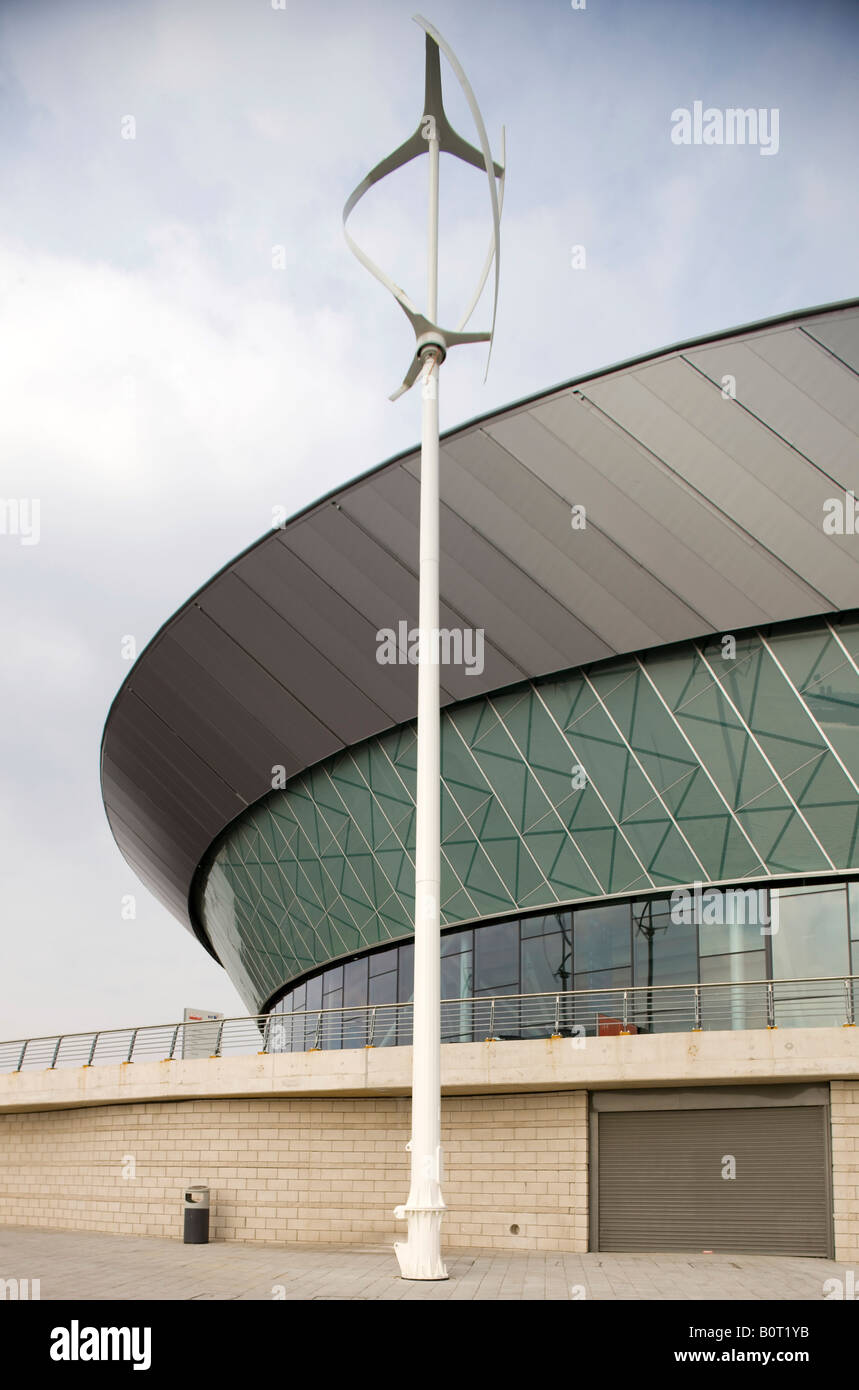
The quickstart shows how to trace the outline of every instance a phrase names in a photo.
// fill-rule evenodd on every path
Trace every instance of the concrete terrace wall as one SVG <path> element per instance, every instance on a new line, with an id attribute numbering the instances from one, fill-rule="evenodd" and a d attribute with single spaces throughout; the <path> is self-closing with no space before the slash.
<path id="1" fill-rule="evenodd" d="M 820 1028 L 662 1033 L 650 1035 L 447 1044 L 442 1047 L 442 1087 L 447 1095 L 655 1086 L 859 1080 L 859 1028 Z M 145 1062 L 0 1073 L 0 1112 L 153 1100 L 335 1096 L 407 1096 L 411 1077 L 411 1047 L 392 1047 Z"/>
<path id="2" fill-rule="evenodd" d="M 408 1187 L 408 1102 L 403 1098 L 192 1100 L 0 1114 L 0 1224 L 182 1237 L 181 1194 L 185 1185 L 203 1182 L 212 1188 L 211 1238 L 238 1241 L 377 1243 L 404 1237 L 404 1224 L 393 1219 L 393 1206 L 405 1200 Z M 587 1247 L 587 1097 L 581 1090 L 560 1093 L 447 1098 L 442 1106 L 447 1195 L 452 1210 L 445 1220 L 446 1241 L 497 1248 L 584 1251 Z"/>

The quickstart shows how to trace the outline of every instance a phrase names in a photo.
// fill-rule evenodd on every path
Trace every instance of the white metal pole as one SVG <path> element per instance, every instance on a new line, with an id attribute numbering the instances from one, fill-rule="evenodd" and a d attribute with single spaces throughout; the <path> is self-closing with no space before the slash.
<path id="1" fill-rule="evenodd" d="M 500 216 L 505 169 L 493 159 L 481 114 L 460 62 L 437 30 L 418 14 L 414 19 L 426 33 L 425 105 L 417 131 L 373 168 L 347 199 L 343 212 L 344 233 L 349 246 L 362 264 L 393 294 L 414 329 L 417 345 L 401 387 L 390 398 L 395 400 L 422 378 L 419 592 L 419 629 L 415 885 L 415 956 L 413 1022 L 412 1111 L 409 1196 L 405 1205 L 394 1208 L 396 1217 L 408 1219 L 408 1239 L 395 1245 L 402 1276 L 411 1279 L 447 1279 L 440 1248 L 440 1229 L 445 1206 L 442 1196 L 440 998 L 440 878 L 439 523 L 439 369 L 451 347 L 478 342 L 493 343 L 499 282 Z M 424 140 L 429 158 L 427 301 L 426 314 L 362 251 L 345 228 L 358 202 L 374 185 L 424 152 Z M 456 329 L 442 328 L 438 322 L 439 155 L 441 150 L 487 173 L 492 215 L 492 241 L 472 302 Z M 480 150 L 468 143 L 452 129 L 442 102 L 440 52 L 445 53 L 465 97 L 478 131 Z M 464 331 L 478 301 L 494 261 L 496 283 L 489 331 Z"/>
<path id="2" fill-rule="evenodd" d="M 408 1220 L 408 1240 L 395 1246 L 403 1278 L 437 1280 L 448 1278 L 441 1254 L 441 1223 L 445 1207 L 442 1195 L 440 1053 L 440 790 L 439 611 L 439 352 L 430 346 L 423 352 L 420 518 L 415 915 L 411 1161 L 410 1191 L 405 1208 L 399 1210 Z M 437 314 L 439 142 L 433 130 L 429 143 L 428 279 L 428 317 L 435 322 Z"/>

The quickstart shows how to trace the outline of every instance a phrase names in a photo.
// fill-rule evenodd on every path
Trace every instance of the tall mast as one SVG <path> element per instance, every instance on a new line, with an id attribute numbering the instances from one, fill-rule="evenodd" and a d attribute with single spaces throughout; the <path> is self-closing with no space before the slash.
<path id="1" fill-rule="evenodd" d="M 500 221 L 504 176 L 503 163 L 494 162 L 480 111 L 460 64 L 438 31 L 419 15 L 414 19 L 426 33 L 425 100 L 418 129 L 407 141 L 374 168 L 347 200 L 343 215 L 345 239 L 362 264 L 392 293 L 415 329 L 416 350 L 402 385 L 390 399 L 397 399 L 420 378 L 422 403 L 419 565 L 419 629 L 415 881 L 415 933 L 411 1137 L 409 1145 L 411 1172 L 408 1199 L 394 1214 L 407 1220 L 407 1241 L 394 1244 L 402 1278 L 437 1281 L 448 1277 L 441 1254 L 441 1223 L 445 1208 L 442 1191 L 440 1048 L 440 866 L 439 535 L 439 376 L 448 348 L 467 343 L 492 343 L 498 294 Z M 401 166 L 424 154 L 428 154 L 427 291 L 425 315 L 360 248 L 345 229 L 350 213 L 369 188 Z M 492 218 L 491 243 L 475 294 L 456 330 L 442 329 L 438 323 L 439 154 L 442 150 L 485 172 L 488 180 Z M 479 151 L 457 135 L 446 118 L 442 98 L 440 52 L 444 53 L 461 86 L 475 122 L 481 147 Z M 495 279 L 491 328 L 484 332 L 464 332 L 494 263 Z"/>

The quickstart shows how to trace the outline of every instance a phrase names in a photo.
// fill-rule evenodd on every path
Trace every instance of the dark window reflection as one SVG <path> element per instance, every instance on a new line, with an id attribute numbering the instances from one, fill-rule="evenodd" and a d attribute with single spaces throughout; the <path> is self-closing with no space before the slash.
<path id="1" fill-rule="evenodd" d="M 698 982 L 697 926 L 672 922 L 668 898 L 634 903 L 632 915 L 634 963 L 634 981 L 636 985 L 655 986 Z M 675 1031 L 689 1029 L 688 1002 L 672 993 L 662 993 L 657 989 L 650 993 L 635 996 L 635 1025 L 642 1031 Z"/>
<path id="2" fill-rule="evenodd" d="M 630 904 L 611 904 L 603 907 L 578 909 L 574 914 L 575 968 L 577 973 L 604 970 L 627 966 L 630 962 Z"/>
<path id="3" fill-rule="evenodd" d="M 380 974 L 370 977 L 369 984 L 369 997 L 368 1002 L 372 1005 L 392 1004 L 397 1002 L 397 973 L 395 969 L 384 974 Z"/>
<path id="4" fill-rule="evenodd" d="M 444 957 L 466 951 L 472 951 L 473 930 L 467 930 L 444 934 L 441 938 L 441 956 Z"/>
<path id="5" fill-rule="evenodd" d="M 414 946 L 411 942 L 399 947 L 399 1000 L 403 1002 L 412 1001 L 414 989 Z"/>
<path id="6" fill-rule="evenodd" d="M 627 997 L 627 1022 L 634 1030 L 646 1032 L 685 1030 L 690 1027 L 690 1001 L 661 987 L 700 982 L 704 1027 L 744 1028 L 765 1026 L 764 1007 L 755 983 L 770 976 L 788 981 L 775 989 L 779 1025 L 834 1021 L 843 1011 L 843 989 L 789 983 L 794 979 L 859 971 L 859 884 L 809 885 L 772 890 L 780 908 L 779 929 L 769 936 L 743 917 L 699 925 L 671 920 L 669 897 L 570 909 L 446 932 L 441 940 L 442 1033 L 447 1042 L 493 1037 L 543 1037 L 583 1026 L 589 1036 L 619 1032 L 624 1014 L 624 990 L 637 989 Z M 363 1046 L 369 1024 L 366 1004 L 377 1006 L 374 1040 L 377 1046 L 411 1043 L 411 1011 L 382 1008 L 413 999 L 414 945 L 409 942 L 330 967 L 288 991 L 272 1011 L 273 1018 L 306 1013 L 306 1019 L 286 1020 L 271 1032 L 271 1050 Z M 508 996 L 562 996 L 574 991 L 580 997 L 548 1003 L 532 997 L 505 1002 Z M 336 1010 L 318 1038 L 316 1010 Z"/>
<path id="7" fill-rule="evenodd" d="M 537 936 L 523 939 L 521 943 L 521 992 L 527 994 L 559 991 L 564 992 L 571 988 L 572 972 L 572 949 L 569 932 L 558 931 L 550 935 Z"/>
<path id="8" fill-rule="evenodd" d="M 519 921 L 486 925 L 475 933 L 474 954 L 474 985 L 476 994 L 503 989 L 511 993 L 513 986 L 518 986 L 519 972 Z"/>
<path id="9" fill-rule="evenodd" d="M 365 1005 L 367 1001 L 368 959 L 364 958 L 349 962 L 344 966 L 343 975 L 344 979 L 343 994 L 343 1001 L 345 1007 Z"/>
<path id="10" fill-rule="evenodd" d="M 473 991 L 473 971 L 471 950 L 457 955 L 443 958 L 441 964 L 441 998 L 446 999 L 460 999 L 470 997 Z"/>
<path id="11" fill-rule="evenodd" d="M 397 947 L 389 950 L 375 953 L 369 957 L 369 976 L 384 974 L 396 970 L 398 953 Z"/>
<path id="12" fill-rule="evenodd" d="M 546 934 L 551 934 L 561 931 L 569 931 L 573 915 L 568 911 L 564 910 L 549 915 L 523 919 L 521 923 L 521 937 L 525 939 Z"/>

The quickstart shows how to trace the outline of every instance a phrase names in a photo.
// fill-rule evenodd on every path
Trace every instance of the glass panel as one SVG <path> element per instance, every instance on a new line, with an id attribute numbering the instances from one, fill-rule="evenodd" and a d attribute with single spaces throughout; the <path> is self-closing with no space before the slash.
<path id="1" fill-rule="evenodd" d="M 778 898 L 777 932 L 772 936 L 773 978 L 786 980 L 848 974 L 849 956 L 845 887 L 804 888 L 774 890 Z M 776 1024 L 781 1027 L 816 1026 L 836 1026 L 844 1022 L 844 991 L 841 982 L 827 984 L 775 985 Z"/>
<path id="2" fill-rule="evenodd" d="M 441 957 L 454 955 L 466 951 L 471 952 L 473 931 L 469 929 L 467 930 L 445 934 L 441 938 Z"/>
<path id="3" fill-rule="evenodd" d="M 777 930 L 772 937 L 774 979 L 825 976 L 847 973 L 847 930 L 845 886 L 834 888 L 828 886 L 818 888 L 803 886 L 796 888 L 774 890 L 778 900 Z"/>
<path id="4" fill-rule="evenodd" d="M 699 949 L 701 957 L 763 949 L 770 924 L 769 899 L 766 889 L 737 888 L 726 890 L 704 888 L 700 899 L 690 898 L 690 915 L 699 915 Z"/>
<path id="5" fill-rule="evenodd" d="M 767 1023 L 765 987 L 758 988 L 710 989 L 701 992 L 702 1027 L 707 1028 L 728 1029 L 765 1028 Z M 766 949 L 757 949 L 721 955 L 709 955 L 701 960 L 701 983 L 713 983 L 727 981 L 738 984 L 766 979 Z"/>
<path id="6" fill-rule="evenodd" d="M 322 986 L 322 998 L 321 1003 L 323 1010 L 338 1010 L 342 1008 L 343 996 L 342 984 L 343 978 L 343 966 L 337 966 L 329 969 L 320 977 Z M 322 1020 L 322 1032 L 320 1042 L 323 1049 L 339 1049 L 342 1045 L 342 1018 L 339 1013 L 335 1015 L 325 1015 Z"/>
<path id="7" fill-rule="evenodd" d="M 369 982 L 369 1003 L 377 1005 L 397 1003 L 397 975 L 395 970 L 381 975 L 371 976 Z"/>
<path id="8" fill-rule="evenodd" d="M 620 968 L 585 972 L 577 972 L 574 976 L 573 989 L 578 990 L 597 990 L 621 988 L 627 987 L 632 983 L 630 966 Z"/>
<path id="9" fill-rule="evenodd" d="M 574 914 L 575 969 L 577 973 L 609 969 L 630 965 L 630 904 L 612 904 L 598 908 L 577 909 Z"/>
<path id="10" fill-rule="evenodd" d="M 305 1006 L 308 1010 L 321 1008 L 322 998 L 322 976 L 318 975 L 306 982 L 306 997 Z"/>
<path id="11" fill-rule="evenodd" d="M 367 1003 L 367 981 L 368 965 L 367 958 L 347 962 L 343 970 L 344 983 L 343 990 L 343 997 L 344 1007 L 359 1006 Z"/>
<path id="12" fill-rule="evenodd" d="M 572 915 L 567 911 L 547 915 L 543 915 L 522 919 L 521 924 L 521 935 L 523 939 L 556 933 L 569 928 Z"/>
<path id="13" fill-rule="evenodd" d="M 343 985 L 343 965 L 332 968 L 324 972 L 322 977 L 323 985 L 323 995 L 326 995 L 335 990 L 341 990 Z"/>
<path id="14" fill-rule="evenodd" d="M 342 1046 L 346 1048 L 364 1046 L 367 1041 L 368 1016 L 363 1006 L 367 1004 L 368 958 L 364 957 L 345 963 L 343 970 L 343 1003 L 344 1013 L 343 1017 Z M 354 1012 L 347 1011 L 354 1008 Z"/>
<path id="15" fill-rule="evenodd" d="M 848 886 L 850 932 L 851 938 L 855 943 L 859 943 L 859 882 L 852 882 Z"/>
<path id="16" fill-rule="evenodd" d="M 395 948 L 390 950 L 379 952 L 369 958 L 369 973 L 371 977 L 384 974 L 392 970 L 396 971 L 397 955 L 397 950 Z"/>
<path id="17" fill-rule="evenodd" d="M 528 994 L 570 990 L 572 978 L 572 954 L 569 930 L 565 933 L 558 932 L 548 935 L 524 939 L 521 944 L 521 993 Z"/>
<path id="18" fill-rule="evenodd" d="M 473 978 L 471 952 L 444 958 L 441 964 L 441 998 L 449 1000 L 466 998 L 472 996 Z"/>
<path id="19" fill-rule="evenodd" d="M 475 993 L 498 990 L 507 985 L 518 987 L 519 965 L 519 921 L 512 921 L 482 927 L 475 933 L 474 954 Z"/>
<path id="20" fill-rule="evenodd" d="M 399 960 L 398 964 L 399 970 L 398 998 L 400 1002 L 410 1001 L 413 997 L 414 961 L 414 945 L 410 942 L 400 947 L 398 952 Z"/>
<path id="21" fill-rule="evenodd" d="M 329 996 L 323 999 L 325 1008 L 336 1010 L 331 1014 L 322 1014 L 322 1030 L 320 1044 L 322 1049 L 340 1049 L 343 1045 L 342 991 L 335 991 Z"/>
<path id="22" fill-rule="evenodd" d="M 697 929 L 694 925 L 678 924 L 671 920 L 668 900 L 633 905 L 634 979 L 636 985 L 691 985 L 698 981 Z M 693 1017 L 693 994 L 690 990 L 638 992 L 635 998 L 635 1021 L 640 1031 L 682 1031 L 690 1028 Z"/>

